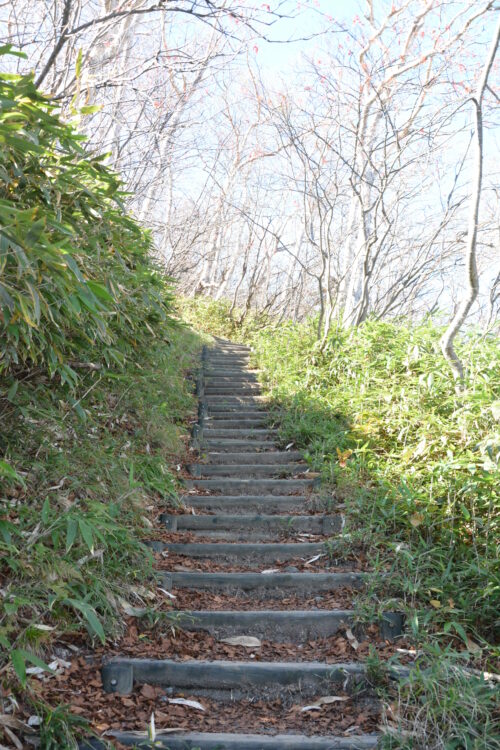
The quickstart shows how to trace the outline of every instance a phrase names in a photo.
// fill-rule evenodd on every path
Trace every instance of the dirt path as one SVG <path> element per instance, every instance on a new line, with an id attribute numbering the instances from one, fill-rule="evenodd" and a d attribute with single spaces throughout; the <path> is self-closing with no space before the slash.
<path id="1" fill-rule="evenodd" d="M 221 341 L 204 353 L 202 375 L 199 381 L 199 424 L 193 437 L 201 458 L 187 468 L 191 478 L 186 480 L 185 513 L 161 517 L 166 531 L 153 545 L 165 588 L 173 597 L 184 631 L 176 638 L 182 656 L 177 653 L 175 635 L 165 633 L 143 646 L 134 637 L 118 654 L 108 653 L 102 672 L 103 691 L 94 704 L 96 712 L 102 704 L 108 713 L 116 702 L 116 722 L 112 724 L 114 738 L 128 747 L 147 740 L 145 729 L 154 713 L 157 747 L 181 750 L 265 750 L 350 750 L 377 747 L 381 710 L 370 688 L 364 663 L 370 641 L 383 657 L 393 650 L 390 640 L 401 629 L 398 616 L 366 629 L 364 634 L 351 632 L 352 597 L 363 584 L 363 566 L 350 559 L 338 560 L 330 555 L 343 520 L 334 507 L 326 513 L 313 496 L 317 482 L 296 450 L 283 450 L 269 421 L 258 383 L 258 373 L 250 370 L 248 348 Z"/>

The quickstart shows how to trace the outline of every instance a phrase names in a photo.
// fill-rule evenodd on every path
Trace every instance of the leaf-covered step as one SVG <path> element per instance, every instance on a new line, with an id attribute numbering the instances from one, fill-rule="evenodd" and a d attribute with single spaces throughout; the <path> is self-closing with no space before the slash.
<path id="1" fill-rule="evenodd" d="M 303 463 L 281 463 L 264 463 L 226 464 L 222 463 L 212 464 L 206 464 L 200 463 L 187 465 L 188 470 L 191 475 L 197 477 L 229 477 L 236 478 L 263 477 L 279 477 L 294 476 L 302 474 L 308 470 L 307 464 Z"/>
<path id="2" fill-rule="evenodd" d="M 322 542 L 290 543 L 233 543 L 217 542 L 169 543 L 152 541 L 147 544 L 156 551 L 168 550 L 177 554 L 187 555 L 193 558 L 207 558 L 215 560 L 240 561 L 245 561 L 250 565 L 251 563 L 258 564 L 276 561 L 280 561 L 302 557 L 307 558 L 319 554 L 326 553 L 328 547 Z"/>
<path id="3" fill-rule="evenodd" d="M 156 732 L 155 747 L 171 750 L 371 750 L 377 747 L 379 739 L 377 735 L 355 735 L 350 737 L 310 736 L 288 734 L 274 735 L 226 733 L 212 733 L 194 732 L 168 733 L 160 731 Z M 151 748 L 151 742 L 147 735 L 143 733 L 111 731 L 110 736 L 125 746 L 141 748 Z M 80 745 L 79 750 L 106 750 L 107 745 L 99 740 L 89 740 Z"/>
<path id="4" fill-rule="evenodd" d="M 180 498 L 186 506 L 190 506 L 195 509 L 226 513 L 247 512 L 268 513 L 282 513 L 303 512 L 307 505 L 307 498 L 303 495 L 282 496 L 274 495 L 202 495 L 198 496 L 184 495 Z"/>
<path id="5" fill-rule="evenodd" d="M 185 480 L 185 486 L 189 489 L 211 490 L 225 494 L 257 494 L 261 493 L 266 494 L 279 494 L 284 495 L 296 492 L 302 492 L 307 489 L 312 489 L 315 484 L 315 479 L 235 479 L 222 477 L 211 479 L 201 479 Z"/>
<path id="6" fill-rule="evenodd" d="M 288 592 L 304 594 L 333 591 L 337 589 L 348 587 L 357 589 L 363 587 L 364 575 L 354 572 L 332 573 L 271 573 L 267 574 L 255 572 L 239 573 L 167 572 L 162 571 L 161 576 L 164 586 L 170 590 L 174 588 L 224 592 L 228 593 L 253 591 L 260 596 L 272 595 Z"/>
<path id="7" fill-rule="evenodd" d="M 342 524 L 342 519 L 340 515 L 292 515 L 236 514 L 194 515 L 190 514 L 182 515 L 161 514 L 160 519 L 170 531 L 195 531 L 224 530 L 231 531 L 244 530 L 268 533 L 299 531 L 318 534 L 329 534 L 339 530 Z"/>
<path id="8" fill-rule="evenodd" d="M 163 660 L 115 657 L 103 665 L 101 673 L 104 690 L 111 693 L 128 694 L 132 692 L 134 684 L 146 684 L 166 686 L 175 689 L 190 690 L 205 694 L 209 694 L 218 691 L 229 691 L 234 695 L 263 690 L 280 692 L 284 687 L 289 691 L 300 691 L 301 695 L 312 695 L 320 689 L 327 691 L 335 686 L 360 683 L 365 685 L 367 678 L 365 665 L 358 663 L 327 664 L 320 662 L 252 662 L 206 661 L 199 660 L 179 662 L 166 659 Z"/>
<path id="9" fill-rule="evenodd" d="M 298 451 L 281 451 L 267 452 L 261 452 L 257 458 L 254 452 L 209 452 L 203 456 L 210 465 L 222 463 L 225 464 L 238 464 L 243 465 L 256 463 L 257 461 L 261 464 L 270 464 L 281 463 L 289 461 L 295 462 L 302 460 L 302 453 Z M 302 465 L 307 468 L 305 464 Z"/>
<path id="10" fill-rule="evenodd" d="M 326 638 L 336 634 L 340 629 L 353 626 L 355 614 L 350 610 L 261 610 L 251 611 L 203 610 L 179 613 L 181 628 L 194 631 L 203 630 L 219 638 L 236 635 L 248 635 L 277 642 L 286 642 L 301 643 L 318 638 Z M 392 640 L 401 634 L 403 629 L 403 616 L 398 613 L 385 613 L 378 622 L 380 635 L 385 640 Z M 356 629 L 356 636 L 361 640 L 363 636 L 363 629 Z"/>

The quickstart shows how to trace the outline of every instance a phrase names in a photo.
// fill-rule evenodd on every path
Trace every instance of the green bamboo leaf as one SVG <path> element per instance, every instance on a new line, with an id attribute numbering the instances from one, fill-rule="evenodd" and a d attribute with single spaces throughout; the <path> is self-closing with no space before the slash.
<path id="1" fill-rule="evenodd" d="M 24 655 L 22 651 L 17 649 L 11 650 L 10 656 L 15 672 L 23 687 L 25 687 L 26 683 L 26 660 Z"/>
<path id="2" fill-rule="evenodd" d="M 79 519 L 78 524 L 81 535 L 87 545 L 90 552 L 93 553 L 94 549 L 94 541 L 92 529 L 87 522 L 83 519 Z"/>
<path id="3" fill-rule="evenodd" d="M 63 602 L 70 605 L 82 613 L 86 620 L 92 633 L 96 635 L 104 645 L 106 639 L 103 627 L 93 607 L 92 607 L 86 602 L 70 598 Z"/>
<path id="4" fill-rule="evenodd" d="M 111 302 L 115 301 L 113 297 L 106 288 L 105 286 L 96 282 L 90 280 L 86 282 L 87 286 L 97 298 L 107 301 Z"/>
<path id="5" fill-rule="evenodd" d="M 71 517 L 67 517 L 66 544 L 66 553 L 68 553 L 73 545 L 75 540 L 78 529 L 78 523 L 76 519 Z"/>

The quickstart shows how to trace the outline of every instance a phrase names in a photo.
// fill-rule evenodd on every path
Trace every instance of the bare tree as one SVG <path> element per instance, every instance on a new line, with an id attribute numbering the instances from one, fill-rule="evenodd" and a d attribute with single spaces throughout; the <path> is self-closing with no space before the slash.
<path id="1" fill-rule="evenodd" d="M 472 191 L 470 203 L 465 256 L 466 280 L 467 285 L 465 294 L 441 340 L 441 347 L 444 355 L 450 364 L 454 377 L 463 382 L 464 372 L 463 366 L 454 348 L 454 340 L 465 321 L 473 304 L 477 298 L 479 287 L 476 253 L 480 205 L 483 176 L 483 114 L 484 96 L 488 88 L 488 80 L 498 49 L 500 37 L 500 18 L 499 18 L 482 73 L 472 100 L 474 111 L 474 129 L 475 155 L 473 169 Z"/>

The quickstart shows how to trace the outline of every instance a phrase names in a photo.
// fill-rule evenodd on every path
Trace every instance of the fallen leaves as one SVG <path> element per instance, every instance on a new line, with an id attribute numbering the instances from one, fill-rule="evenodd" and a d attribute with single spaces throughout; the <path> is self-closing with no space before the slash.
<path id="1" fill-rule="evenodd" d="M 350 627 L 347 627 L 345 631 L 346 636 L 350 644 L 354 650 L 358 650 L 358 649 L 360 645 L 358 641 L 354 635 Z"/>
<path id="2" fill-rule="evenodd" d="M 262 642 L 259 638 L 251 636 L 243 636 L 237 636 L 221 639 L 221 642 L 233 646 L 242 646 L 248 648 L 257 648 L 262 646 Z"/>
<path id="3" fill-rule="evenodd" d="M 198 701 L 181 698 L 175 698 L 171 699 L 168 699 L 169 704 L 185 706 L 191 708 L 201 711 L 206 711 L 205 707 L 200 703 Z"/>
<path id="4" fill-rule="evenodd" d="M 349 696 L 323 696 L 316 700 L 314 704 L 307 705 L 301 708 L 301 712 L 313 711 L 320 710 L 326 705 L 330 705 L 334 703 L 340 703 L 345 702 L 349 700 Z"/>

